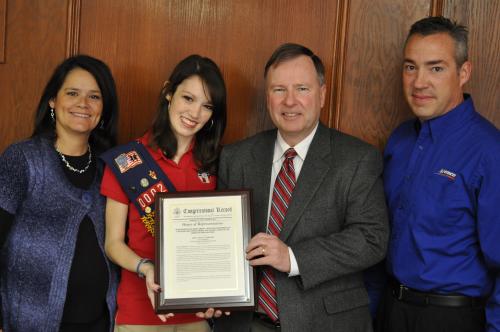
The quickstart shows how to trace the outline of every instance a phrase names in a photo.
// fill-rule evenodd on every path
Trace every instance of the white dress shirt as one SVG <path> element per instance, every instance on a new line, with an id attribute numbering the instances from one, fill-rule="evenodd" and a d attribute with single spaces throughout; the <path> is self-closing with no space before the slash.
<path id="1" fill-rule="evenodd" d="M 277 138 L 275 142 L 272 169 L 270 188 L 267 223 L 269 223 L 269 217 L 271 205 L 274 186 L 275 181 L 282 166 L 284 159 L 284 154 L 291 146 L 288 145 L 278 131 Z M 304 139 L 293 147 L 297 153 L 297 156 L 293 159 L 296 181 L 298 181 L 299 175 L 311 143 L 318 127 L 317 123 L 316 126 L 310 134 Z M 289 277 L 300 275 L 300 273 L 296 259 L 291 248 L 288 247 L 290 259 L 290 268 Z"/>

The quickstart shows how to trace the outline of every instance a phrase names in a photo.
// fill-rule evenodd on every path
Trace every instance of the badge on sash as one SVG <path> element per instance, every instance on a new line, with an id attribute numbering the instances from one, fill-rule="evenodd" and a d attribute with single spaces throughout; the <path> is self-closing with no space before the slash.
<path id="1" fill-rule="evenodd" d="M 148 174 L 152 179 L 156 180 L 157 178 L 156 172 L 155 172 L 152 170 L 150 170 Z"/>
<path id="2" fill-rule="evenodd" d="M 149 186 L 149 182 L 146 178 L 142 178 L 140 181 L 141 186 L 145 188 Z"/>
<path id="3" fill-rule="evenodd" d="M 133 168 L 143 163 L 143 162 L 138 153 L 134 150 L 129 152 L 120 154 L 119 156 L 114 159 L 115 162 L 118 167 L 119 171 L 122 173 L 124 173 Z"/>

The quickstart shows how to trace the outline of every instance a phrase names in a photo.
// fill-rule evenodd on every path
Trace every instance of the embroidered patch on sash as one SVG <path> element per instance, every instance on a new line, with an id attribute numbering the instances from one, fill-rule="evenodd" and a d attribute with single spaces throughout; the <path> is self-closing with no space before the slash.
<path id="1" fill-rule="evenodd" d="M 456 177 L 456 174 L 450 171 L 445 169 L 442 169 L 434 174 L 446 177 L 451 180 L 454 181 Z"/>
<path id="2" fill-rule="evenodd" d="M 140 213 L 141 217 L 140 218 L 144 225 L 147 231 L 154 237 L 154 225 L 155 223 L 154 218 L 155 210 L 154 212 L 150 206 L 154 203 L 154 198 L 157 192 L 167 192 L 166 187 L 162 181 L 161 181 L 153 185 L 140 194 L 136 199 L 139 204 L 141 208 L 145 213 Z"/>
<path id="3" fill-rule="evenodd" d="M 121 173 L 124 173 L 133 168 L 143 163 L 143 162 L 138 153 L 134 150 L 129 152 L 120 154 L 119 156 L 114 159 L 115 162 L 119 169 Z"/>
<path id="4" fill-rule="evenodd" d="M 148 233 L 149 232 L 154 238 L 154 211 L 148 213 L 141 217 L 140 217 Z"/>
<path id="5" fill-rule="evenodd" d="M 156 193 L 161 192 L 165 192 L 169 191 L 166 188 L 166 187 L 162 181 L 159 181 L 159 182 L 155 184 L 148 188 L 138 196 L 136 200 L 139 204 L 142 210 L 146 212 L 147 214 L 146 208 L 153 204 Z"/>
<path id="6" fill-rule="evenodd" d="M 206 184 L 210 183 L 209 173 L 205 172 L 198 172 L 198 177 L 201 182 Z"/>

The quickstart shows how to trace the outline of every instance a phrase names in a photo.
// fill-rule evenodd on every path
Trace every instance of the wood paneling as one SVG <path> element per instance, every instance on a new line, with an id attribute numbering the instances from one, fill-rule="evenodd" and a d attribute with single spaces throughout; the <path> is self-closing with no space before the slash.
<path id="1" fill-rule="evenodd" d="M 211 57 L 221 66 L 228 89 L 228 125 L 225 137 L 225 142 L 232 142 L 271 126 L 265 107 L 263 91 L 263 71 L 264 65 L 271 53 L 279 44 L 290 41 L 306 44 L 322 57 L 326 64 L 329 78 L 332 69 L 335 25 L 336 27 L 336 1 L 265 1 L 230 0 L 152 1 L 110 0 L 106 1 L 86 0 L 82 4 L 80 51 L 101 57 L 112 67 L 118 86 L 121 105 L 120 140 L 124 141 L 136 136 L 148 128 L 154 113 L 160 88 L 177 62 L 191 53 L 197 53 Z M 329 107 L 323 115 L 327 120 Z"/>
<path id="2" fill-rule="evenodd" d="M 443 9 L 444 3 L 443 5 L 443 0 L 431 0 L 430 8 L 430 15 L 433 16 L 442 16 L 443 14 Z"/>
<path id="3" fill-rule="evenodd" d="M 5 63 L 0 65 L 0 110 L 2 115 L 0 123 L 0 151 L 13 142 L 26 137 L 32 133 L 34 113 L 43 89 L 55 66 L 64 59 L 66 36 L 66 3 L 59 0 L 10 0 L 7 5 L 6 26 Z"/>
<path id="4" fill-rule="evenodd" d="M 0 63 L 4 63 L 5 61 L 5 42 L 6 28 L 7 0 L 0 0 Z"/>
<path id="5" fill-rule="evenodd" d="M 349 14 L 349 1 L 339 1 L 337 9 L 337 20 L 336 29 L 334 34 L 335 38 L 333 53 L 332 71 L 331 84 L 329 87 L 329 93 L 331 97 L 331 105 L 328 111 L 328 121 L 326 122 L 329 127 L 338 128 L 340 127 L 341 104 L 345 62 L 347 38 L 346 39 Z"/>
<path id="6" fill-rule="evenodd" d="M 390 132 L 405 119 L 411 116 L 411 112 L 404 100 L 402 92 L 401 74 L 402 62 L 402 46 L 409 28 L 413 22 L 428 15 L 430 8 L 428 0 L 410 1 L 376 0 L 375 1 L 351 0 L 350 5 L 348 25 L 346 35 L 347 43 L 346 47 L 344 75 L 341 86 L 342 92 L 341 99 L 337 101 L 340 109 L 339 129 L 358 137 L 380 148 L 384 146 Z"/>
<path id="7" fill-rule="evenodd" d="M 470 81 L 464 89 L 472 95 L 476 107 L 479 112 L 495 124 L 497 128 L 500 128 L 500 24 L 500 1 L 486 0 L 477 1 L 459 0 L 446 0 L 443 11 L 445 16 L 449 17 L 469 27 L 469 58 L 472 63 L 472 76 Z"/>
<path id="8" fill-rule="evenodd" d="M 84 0 L 0 0 L 0 59 L 5 54 L 5 63 L 0 65 L 0 151 L 14 141 L 31 134 L 33 114 L 43 87 L 55 66 L 66 56 L 83 53 L 101 58 L 110 65 L 116 79 L 121 107 L 120 122 L 120 143 L 142 134 L 149 127 L 155 113 L 159 90 L 176 63 L 189 54 L 196 53 L 213 58 L 222 69 L 228 90 L 228 125 L 224 142 L 231 143 L 272 126 L 265 107 L 263 68 L 272 51 L 283 42 L 298 42 L 309 47 L 322 58 L 326 68 L 327 102 L 320 116 L 323 122 L 360 138 L 382 149 L 389 134 L 400 122 L 412 116 L 402 94 L 401 73 L 403 43 L 410 25 L 429 14 L 444 14 L 470 26 L 470 57 L 473 63 L 473 77 L 465 89 L 472 93 L 479 111 L 500 127 L 500 61 L 497 53 L 500 46 L 500 1 L 484 0 L 307 0 Z"/>
<path id="9" fill-rule="evenodd" d="M 67 36 L 66 47 L 66 56 L 68 57 L 73 56 L 79 53 L 79 42 L 80 28 L 81 6 L 81 0 L 68 0 L 67 21 L 67 31 L 66 38 Z"/>

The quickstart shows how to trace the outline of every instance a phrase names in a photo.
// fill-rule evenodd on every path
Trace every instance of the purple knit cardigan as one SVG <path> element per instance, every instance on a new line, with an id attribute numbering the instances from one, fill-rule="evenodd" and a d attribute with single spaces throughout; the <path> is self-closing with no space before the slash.
<path id="1" fill-rule="evenodd" d="M 68 181 L 61 168 L 59 158 L 50 141 L 42 138 L 34 138 L 10 146 L 0 157 L 0 207 L 16 216 L 1 254 L 1 302 L 4 332 L 19 331 L 58 331 L 62 316 L 66 297 L 67 285 L 80 223 L 87 215 L 91 220 L 96 232 L 98 242 L 103 254 L 105 199 L 98 193 L 103 168 L 99 168 L 98 175 L 89 190 L 83 190 L 75 187 Z M 108 262 L 109 284 L 107 296 L 107 302 L 110 315 L 110 323 L 114 321 L 117 278 L 116 268 Z"/>

